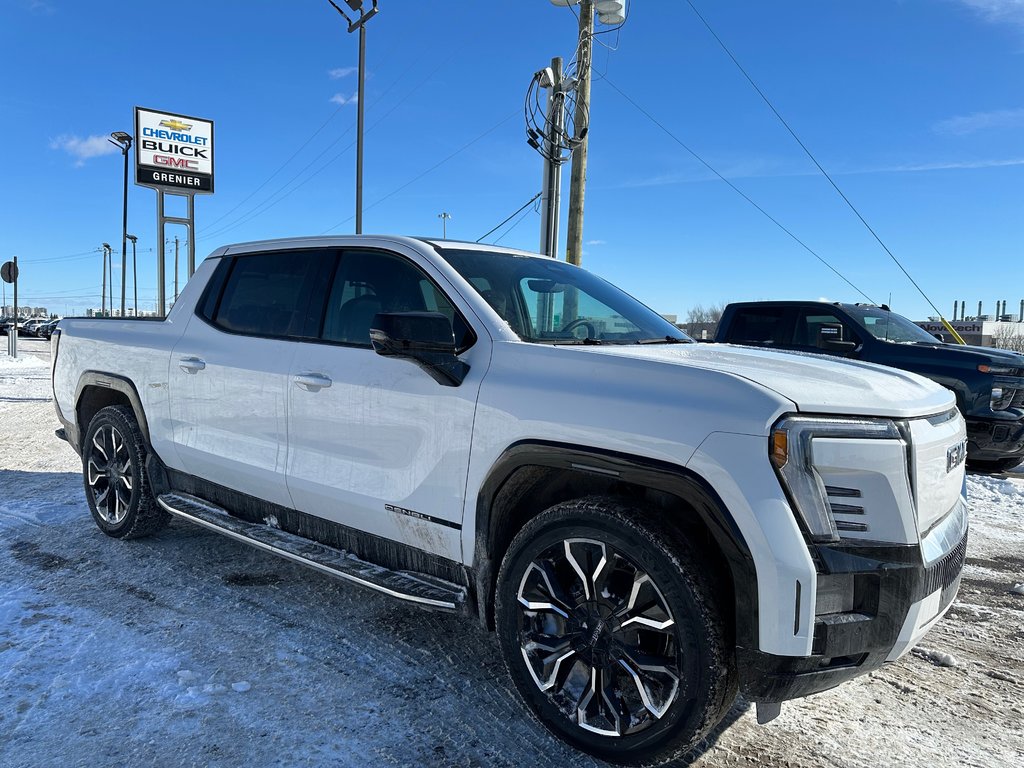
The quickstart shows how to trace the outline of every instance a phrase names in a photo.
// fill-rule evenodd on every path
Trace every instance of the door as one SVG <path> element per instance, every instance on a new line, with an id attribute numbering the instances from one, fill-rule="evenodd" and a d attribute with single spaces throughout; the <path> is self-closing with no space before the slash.
<path id="1" fill-rule="evenodd" d="M 406 257 L 385 251 L 349 250 L 342 254 L 332 279 L 319 340 L 297 344 L 288 391 L 289 415 L 288 487 L 297 509 L 375 535 L 386 537 L 453 560 L 461 559 L 461 530 L 473 419 L 479 387 L 489 356 L 489 338 L 476 338 L 451 298 L 427 272 Z M 370 344 L 369 329 L 377 312 L 440 311 L 452 319 L 461 359 L 471 365 L 466 379 L 458 387 L 442 386 L 412 361 L 377 356 Z"/>
<path id="2" fill-rule="evenodd" d="M 183 471 L 221 485 L 280 505 L 291 506 L 285 476 L 288 381 L 297 343 L 315 323 L 308 313 L 312 302 L 322 305 L 322 257 L 317 251 L 273 251 L 225 258 L 171 357 L 169 382 L 172 435 Z"/>

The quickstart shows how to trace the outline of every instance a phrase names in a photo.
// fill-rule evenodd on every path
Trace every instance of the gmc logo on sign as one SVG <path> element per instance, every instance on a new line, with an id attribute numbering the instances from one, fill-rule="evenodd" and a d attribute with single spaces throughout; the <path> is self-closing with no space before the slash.
<path id="1" fill-rule="evenodd" d="M 154 155 L 153 160 L 154 164 L 190 170 L 198 171 L 198 161 L 186 158 L 179 158 L 162 155 Z"/>

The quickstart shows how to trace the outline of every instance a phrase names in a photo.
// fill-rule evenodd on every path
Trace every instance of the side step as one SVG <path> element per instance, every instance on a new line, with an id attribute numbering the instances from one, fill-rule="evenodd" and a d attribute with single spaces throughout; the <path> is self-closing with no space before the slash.
<path id="1" fill-rule="evenodd" d="M 468 609 L 466 588 L 423 574 L 391 570 L 364 561 L 348 553 L 264 524 L 254 524 L 229 515 L 227 511 L 200 498 L 179 492 L 161 494 L 157 499 L 158 504 L 169 513 L 260 549 L 264 550 L 332 576 L 427 608 L 462 613 Z"/>

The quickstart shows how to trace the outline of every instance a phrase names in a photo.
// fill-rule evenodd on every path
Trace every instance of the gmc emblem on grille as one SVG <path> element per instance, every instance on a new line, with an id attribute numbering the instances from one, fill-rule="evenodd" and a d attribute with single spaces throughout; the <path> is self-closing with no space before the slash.
<path id="1" fill-rule="evenodd" d="M 957 467 L 965 461 L 967 446 L 966 438 L 947 449 L 947 473 Z"/>

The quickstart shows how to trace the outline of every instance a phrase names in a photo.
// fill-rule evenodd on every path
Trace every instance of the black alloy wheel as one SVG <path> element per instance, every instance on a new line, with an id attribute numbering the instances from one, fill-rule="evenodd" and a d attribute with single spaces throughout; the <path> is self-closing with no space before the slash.
<path id="1" fill-rule="evenodd" d="M 563 712 L 572 713 L 581 729 L 617 737 L 644 730 L 662 717 L 678 695 L 681 670 L 674 616 L 649 574 L 630 558 L 598 540 L 573 538 L 554 544 L 532 560 L 521 579 L 517 595 L 521 618 L 520 645 L 527 668 L 536 684 Z"/>
<path id="2" fill-rule="evenodd" d="M 169 520 L 169 515 L 158 506 L 150 491 L 145 470 L 146 446 L 132 410 L 126 406 L 116 405 L 101 409 L 89 424 L 82 452 L 84 484 L 87 502 L 95 522 L 102 531 L 115 538 L 134 538 L 149 534 L 164 527 Z"/>
<path id="3" fill-rule="evenodd" d="M 107 423 L 100 426 L 92 435 L 87 451 L 85 479 L 97 514 L 109 525 L 115 526 L 123 521 L 131 503 L 134 486 L 132 460 L 124 437 L 114 425 Z"/>
<path id="4" fill-rule="evenodd" d="M 713 598 L 700 559 L 639 509 L 614 499 L 592 498 L 558 504 L 530 521 L 512 542 L 499 574 L 497 615 L 498 633 L 507 667 L 523 699 L 548 728 L 577 747 L 607 760 L 634 765 L 653 765 L 685 752 L 721 719 L 735 695 L 735 671 L 726 645 L 727 629 Z"/>

